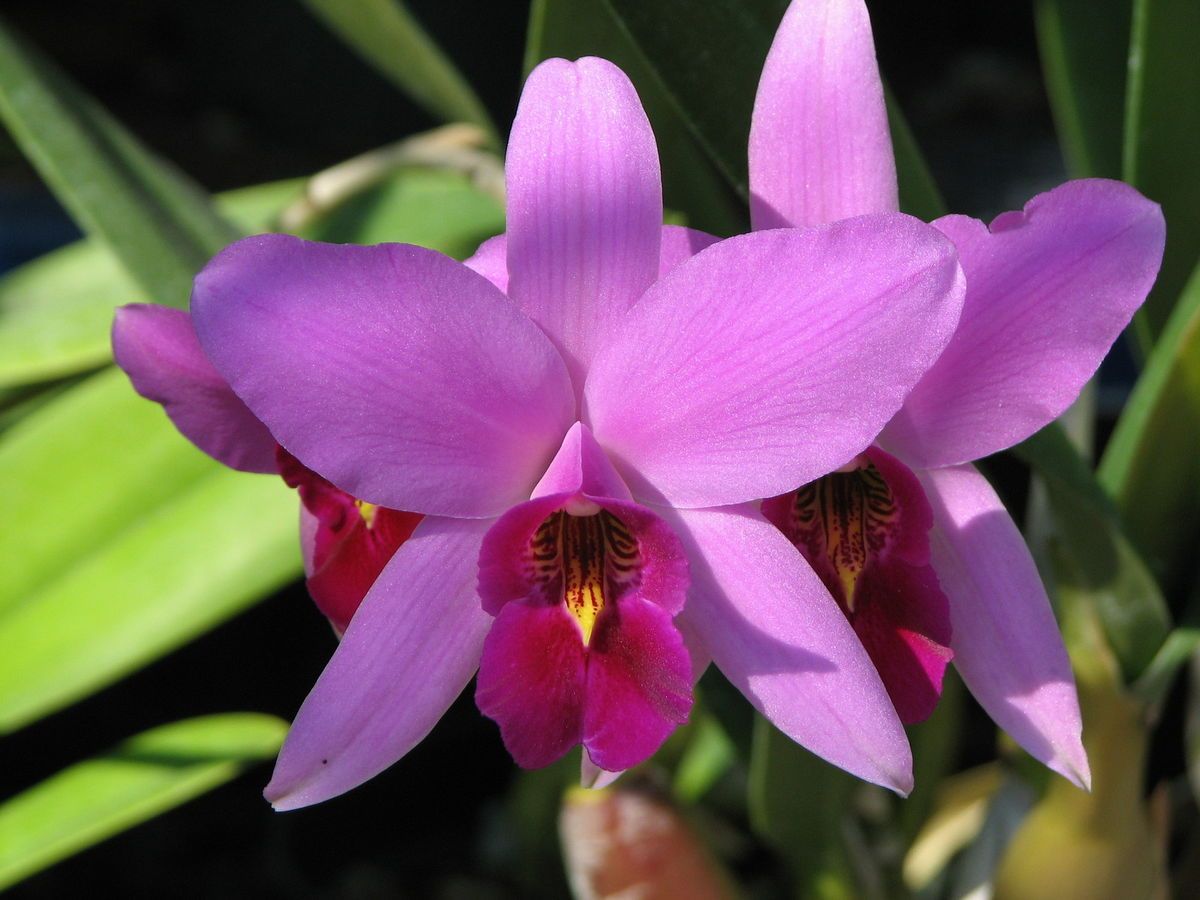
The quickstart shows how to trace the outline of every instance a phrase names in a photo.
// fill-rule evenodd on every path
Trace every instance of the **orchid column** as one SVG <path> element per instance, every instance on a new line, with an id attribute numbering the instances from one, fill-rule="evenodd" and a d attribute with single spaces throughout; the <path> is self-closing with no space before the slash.
<path id="1" fill-rule="evenodd" d="M 1157 274 L 1165 230 L 1159 207 L 1119 182 L 1092 179 L 1067 183 L 986 224 L 964 216 L 945 216 L 932 224 L 955 242 L 968 282 L 961 322 L 944 353 L 916 386 L 875 446 L 842 470 L 768 500 L 763 509 L 822 575 L 876 663 L 902 720 L 926 718 L 937 702 L 946 665 L 952 657 L 969 688 L 992 717 L 1035 757 L 1082 786 L 1090 778 L 1072 672 L 1046 594 L 1021 535 L 997 496 L 970 462 L 1014 445 L 1057 417 L 1072 402 L 1145 298 Z M 753 119 L 749 153 L 753 221 L 756 229 L 814 225 L 898 209 L 896 172 L 867 11 L 861 0 L 795 0 L 785 15 L 762 74 Z"/>

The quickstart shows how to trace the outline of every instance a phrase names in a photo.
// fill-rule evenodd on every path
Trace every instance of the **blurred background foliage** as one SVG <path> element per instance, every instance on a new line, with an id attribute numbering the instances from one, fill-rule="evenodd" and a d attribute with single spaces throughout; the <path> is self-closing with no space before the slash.
<path id="1" fill-rule="evenodd" d="M 1096 788 L 1088 795 L 1036 766 L 993 726 L 953 678 L 934 718 L 911 730 L 918 787 L 906 802 L 825 765 L 780 735 L 710 670 L 692 719 L 651 762 L 602 793 L 576 789 L 578 756 L 540 772 L 517 772 L 467 692 L 424 744 L 368 787 L 304 812 L 276 816 L 258 795 L 289 718 L 333 649 L 333 636 L 297 584 L 296 498 L 275 480 L 229 473 L 197 452 L 109 366 L 108 330 L 114 306 L 142 300 L 184 306 L 193 274 L 214 251 L 241 234 L 278 229 L 336 242 L 411 241 L 463 258 L 504 224 L 499 154 L 525 71 L 547 56 L 606 55 L 632 76 L 656 129 L 671 215 L 724 235 L 746 228 L 746 138 L 755 85 L 784 0 L 540 0 L 478 4 L 377 0 L 218 0 L 207 5 L 7 1 L 0 17 L 0 499 L 0 887 L 26 897 L 71 896 L 98 886 L 118 895 L 530 897 L 607 896 L 639 884 L 661 897 L 1146 897 L 1200 893 L 1200 580 L 1200 172 L 1200 6 L 1192 0 L 1038 0 L 1034 4 L 869 4 L 890 98 L 904 209 L 929 220 L 948 208 L 987 218 L 1070 176 L 1122 177 L 1165 206 L 1169 237 L 1163 273 L 1148 305 L 1091 390 L 1064 419 L 984 468 L 1020 520 L 1050 587 L 1077 673 Z"/>

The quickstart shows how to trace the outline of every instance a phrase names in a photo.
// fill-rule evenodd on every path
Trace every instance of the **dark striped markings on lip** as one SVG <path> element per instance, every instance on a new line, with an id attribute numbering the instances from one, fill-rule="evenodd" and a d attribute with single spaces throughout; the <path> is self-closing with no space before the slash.
<path id="1" fill-rule="evenodd" d="M 897 521 L 897 504 L 886 481 L 874 464 L 864 460 L 864 464 L 849 471 L 829 473 L 795 491 L 791 512 L 791 532 L 809 551 L 810 559 L 823 556 L 833 568 L 843 592 L 841 599 L 849 613 L 854 611 L 856 589 L 863 572 L 872 558 L 878 558 L 885 550 Z"/>
<path id="2" fill-rule="evenodd" d="M 603 509 L 594 514 L 578 516 L 560 510 L 548 517 L 539 527 L 531 542 L 533 580 L 547 592 L 547 600 L 564 602 L 578 623 L 585 646 L 589 643 L 596 621 L 606 604 L 614 601 L 638 580 L 641 562 L 638 543 L 625 524 L 611 512 Z"/>

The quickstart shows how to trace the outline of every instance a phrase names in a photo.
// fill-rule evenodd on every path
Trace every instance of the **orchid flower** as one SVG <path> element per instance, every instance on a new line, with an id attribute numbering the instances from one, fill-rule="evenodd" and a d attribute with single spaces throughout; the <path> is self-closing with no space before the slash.
<path id="1" fill-rule="evenodd" d="M 265 425 L 249 411 L 203 353 L 187 311 L 145 304 L 132 304 L 118 309 L 113 326 L 114 357 L 140 395 L 160 403 L 179 431 L 206 454 L 234 469 L 247 472 L 277 474 L 301 494 L 300 533 L 307 588 L 316 605 L 340 637 L 369 588 L 397 548 L 410 536 L 421 517 L 417 514 L 378 507 L 357 500 L 307 468 L 280 447 Z"/>
<path id="2" fill-rule="evenodd" d="M 903 792 L 912 785 L 907 740 L 878 674 L 821 580 L 759 511 L 757 502 L 846 464 L 867 447 L 951 338 L 964 290 L 953 246 L 936 230 L 896 212 L 817 227 L 745 235 L 719 243 L 686 229 L 663 230 L 658 152 L 647 120 L 629 79 L 603 59 L 540 64 L 525 86 L 507 153 L 508 231 L 465 266 L 430 250 L 406 245 L 334 246 L 274 234 L 248 238 L 224 250 L 198 275 L 191 300 L 194 336 L 217 377 L 213 397 L 227 388 L 286 453 L 350 498 L 423 516 L 371 587 L 327 666 L 295 718 L 266 794 L 279 809 L 311 804 L 349 790 L 391 765 L 425 736 L 479 669 L 475 695 L 519 765 L 543 765 L 582 743 L 585 763 L 612 773 L 644 760 L 689 713 L 693 682 L 711 658 L 759 709 L 794 739 L 860 776 Z"/>
<path id="3" fill-rule="evenodd" d="M 1044 588 L 1018 529 L 972 461 L 1012 446 L 1056 418 L 1074 400 L 1146 296 L 1156 276 L 1164 245 L 1164 223 L 1158 206 L 1120 182 L 1092 179 L 1069 182 L 986 224 L 958 214 L 931 223 L 955 243 L 968 282 L 959 326 L 944 353 L 923 377 L 874 445 L 842 470 L 796 485 L 764 502 L 763 511 L 798 548 L 839 602 L 875 663 L 904 722 L 926 718 L 939 698 L 945 666 L 952 659 L 970 690 L 992 718 L 1036 758 L 1083 787 L 1091 781 L 1072 670 Z M 862 0 L 795 0 L 785 15 L 761 75 L 748 150 L 754 228 L 816 225 L 898 208 L 896 170 L 868 15 Z"/>

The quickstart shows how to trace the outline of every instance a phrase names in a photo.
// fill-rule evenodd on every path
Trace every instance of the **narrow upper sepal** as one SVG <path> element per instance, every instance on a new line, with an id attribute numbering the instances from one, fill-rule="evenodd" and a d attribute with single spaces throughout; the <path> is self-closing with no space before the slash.
<path id="1" fill-rule="evenodd" d="M 752 217 L 754 229 L 814 225 L 863 214 L 898 210 L 897 178 L 881 80 L 876 61 L 869 16 L 863 0 L 794 0 L 782 20 L 761 76 L 753 114 L 749 147 L 749 167 Z"/>
<path id="2" fill-rule="evenodd" d="M 528 77 L 513 127 L 506 158 L 508 294 L 545 330 L 563 354 L 578 389 L 593 355 L 627 310 L 652 283 L 658 271 L 662 200 L 658 155 L 653 133 L 633 86 L 621 70 L 605 60 L 589 57 L 573 62 L 555 58 L 541 63 Z"/>

